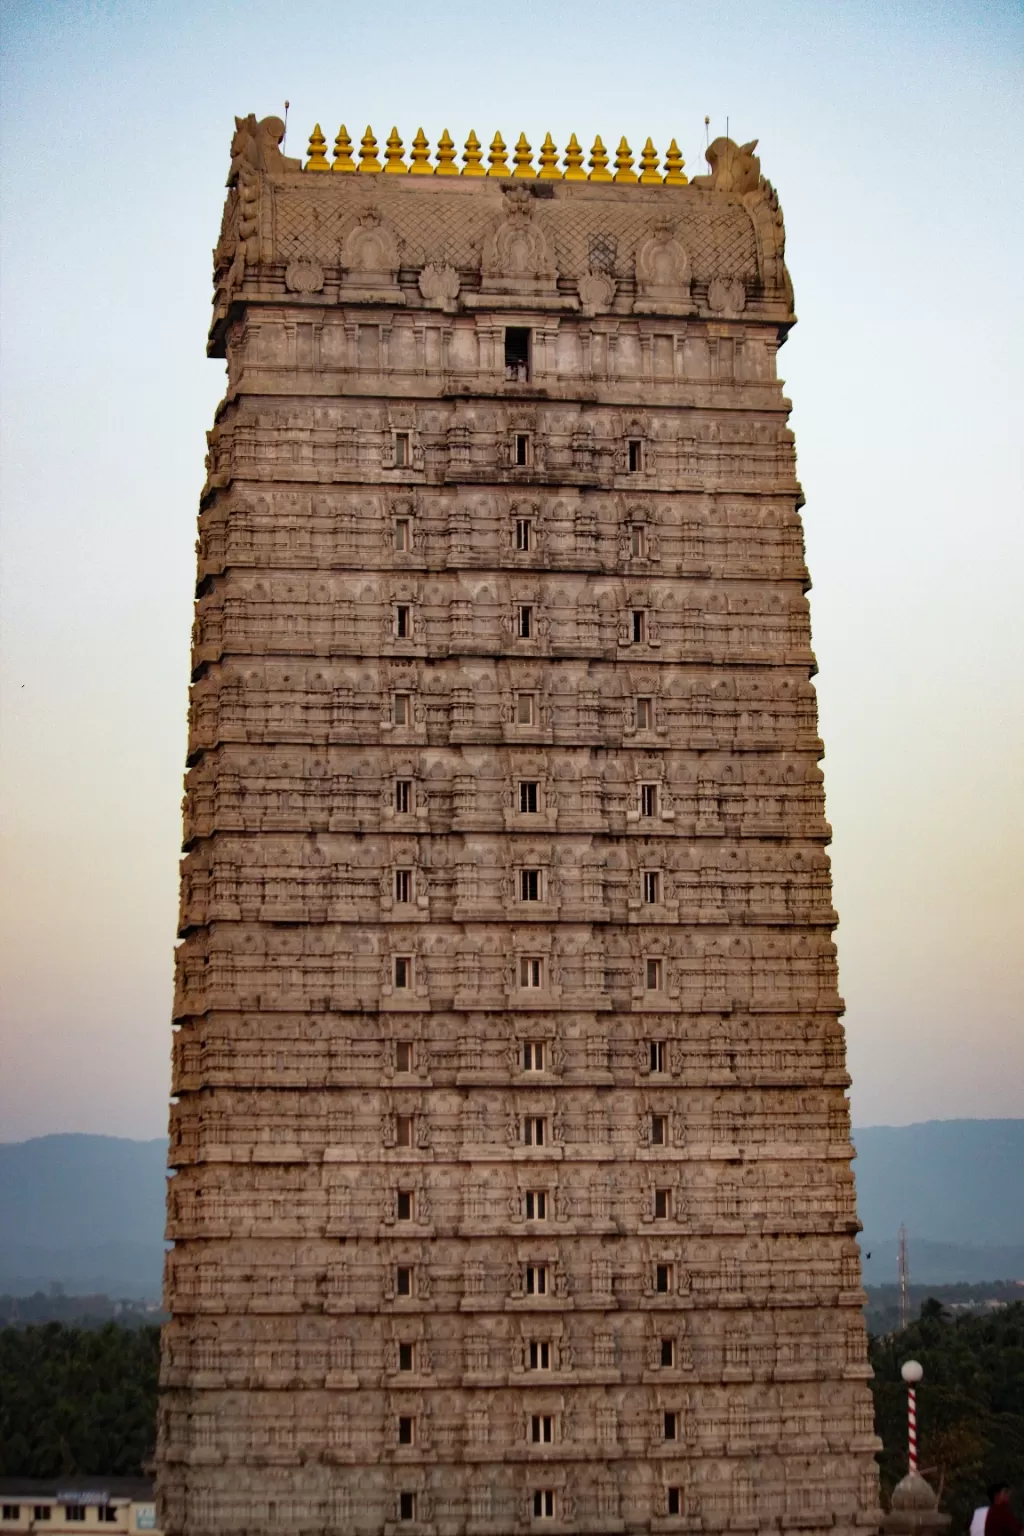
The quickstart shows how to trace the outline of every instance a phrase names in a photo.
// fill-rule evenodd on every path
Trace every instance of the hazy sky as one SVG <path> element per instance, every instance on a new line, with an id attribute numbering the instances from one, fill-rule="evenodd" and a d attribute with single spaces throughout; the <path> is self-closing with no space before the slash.
<path id="1" fill-rule="evenodd" d="M 715 133 L 759 139 L 762 167 L 782 199 L 800 322 L 782 353 L 804 487 L 821 714 L 856 1124 L 1024 1114 L 1021 569 L 1022 18 L 1017 4 L 763 3 L 420 4 L 106 3 L 1 3 L 2 36 L 3 986 L 0 1140 L 70 1129 L 149 1137 L 164 1131 L 196 509 L 207 428 L 223 386 L 223 364 L 205 361 L 211 250 L 217 238 L 234 113 L 272 114 L 291 99 L 288 152 L 301 154 L 312 126 L 426 134 L 540 139 L 679 140 L 692 174 L 699 166 L 705 112 Z"/>

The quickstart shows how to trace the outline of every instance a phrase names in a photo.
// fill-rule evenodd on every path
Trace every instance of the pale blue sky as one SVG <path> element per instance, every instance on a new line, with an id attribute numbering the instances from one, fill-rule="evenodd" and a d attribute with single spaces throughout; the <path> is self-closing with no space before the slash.
<path id="1" fill-rule="evenodd" d="M 196 500 L 203 476 L 204 435 L 223 384 L 222 365 L 204 360 L 211 249 L 217 238 L 233 113 L 277 113 L 291 99 L 289 152 L 302 153 L 311 128 L 414 132 L 541 137 L 678 142 L 696 172 L 708 113 L 715 133 L 759 139 L 762 167 L 783 200 L 800 323 L 782 353 L 803 479 L 839 930 L 857 1123 L 1023 1114 L 1021 582 L 1021 12 L 1016 4 L 675 4 L 365 5 L 2 3 L 2 82 L 3 911 L 4 976 L 0 1140 L 66 1129 L 153 1135 L 164 1129 Z"/>

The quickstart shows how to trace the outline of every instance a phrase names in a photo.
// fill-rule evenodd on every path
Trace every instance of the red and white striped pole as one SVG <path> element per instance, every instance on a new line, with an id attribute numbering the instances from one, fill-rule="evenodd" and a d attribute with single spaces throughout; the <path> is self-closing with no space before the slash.
<path id="1" fill-rule="evenodd" d="M 918 1471 L 916 1401 L 916 1386 L 923 1377 L 923 1367 L 916 1361 L 911 1360 L 904 1363 L 901 1369 L 901 1375 L 907 1386 L 908 1398 L 908 1435 L 909 1469 L 912 1474 Z"/>

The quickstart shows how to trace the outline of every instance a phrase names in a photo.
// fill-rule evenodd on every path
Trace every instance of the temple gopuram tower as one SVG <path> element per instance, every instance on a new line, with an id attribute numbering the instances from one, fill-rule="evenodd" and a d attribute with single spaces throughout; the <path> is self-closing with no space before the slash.
<path id="1" fill-rule="evenodd" d="M 679 152 L 557 148 L 438 141 L 337 137 L 332 157 L 317 127 L 306 164 L 281 154 L 282 122 L 236 119 L 209 351 L 228 363 L 201 502 L 176 1001 L 159 1475 L 163 1528 L 172 1536 L 385 1536 L 516 1536 L 520 1533 L 868 1532 L 879 1519 L 830 880 L 795 451 L 775 359 L 794 317 L 779 203 L 750 145 L 714 142 L 707 174 L 688 182 Z"/>

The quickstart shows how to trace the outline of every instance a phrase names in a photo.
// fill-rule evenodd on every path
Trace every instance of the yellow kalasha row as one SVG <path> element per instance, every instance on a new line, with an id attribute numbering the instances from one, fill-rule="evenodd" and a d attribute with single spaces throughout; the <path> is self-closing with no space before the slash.
<path id="1" fill-rule="evenodd" d="M 395 126 L 387 138 L 383 165 L 377 155 L 377 141 L 368 125 L 359 147 L 357 164 L 346 127 L 342 125 L 335 140 L 333 161 L 328 159 L 325 138 L 318 123 L 310 137 L 305 171 L 328 171 L 346 173 L 485 176 L 501 178 L 686 185 L 685 162 L 675 139 L 671 141 L 660 172 L 658 155 L 649 137 L 641 153 L 639 174 L 633 169 L 634 159 L 626 138 L 621 138 L 614 159 L 614 172 L 608 169 L 610 158 L 600 136 L 596 137 L 589 157 L 590 172 L 584 170 L 584 153 L 574 133 L 570 138 L 559 169 L 557 147 L 548 132 L 539 153 L 539 170 L 532 164 L 532 147 L 521 133 L 512 150 L 513 167 L 509 169 L 507 147 L 499 132 L 495 134 L 488 152 L 488 168 L 483 165 L 483 146 L 472 129 L 465 144 L 461 168 L 457 163 L 457 151 L 446 127 L 436 146 L 436 164 L 430 162 L 430 146 L 421 126 L 412 141 L 410 163 L 405 163 L 403 143 Z"/>

